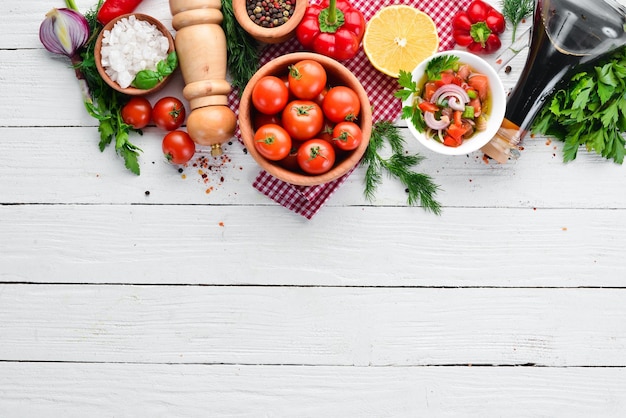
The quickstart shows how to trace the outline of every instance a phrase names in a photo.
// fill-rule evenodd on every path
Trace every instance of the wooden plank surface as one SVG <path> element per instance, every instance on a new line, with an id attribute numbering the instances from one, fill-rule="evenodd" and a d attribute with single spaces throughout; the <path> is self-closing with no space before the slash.
<path id="1" fill-rule="evenodd" d="M 103 364 L 33 363 L 0 363 L 0 388 L 4 401 L 0 403 L 0 413 L 3 417 L 36 418 L 43 416 L 61 416 L 67 418 L 81 418 L 86 416 L 121 417 L 149 416 L 154 417 L 327 417 L 332 418 L 355 417 L 365 418 L 444 417 L 553 417 L 586 418 L 590 417 L 621 418 L 626 407 L 626 375 L 623 368 L 471 367 L 375 367 L 188 365 Z"/>
<path id="2" fill-rule="evenodd" d="M 544 137 L 526 137 L 520 159 L 499 166 L 478 153 L 452 158 L 428 153 L 403 131 L 409 152 L 419 152 L 427 158 L 419 167 L 439 184 L 443 214 L 439 217 L 407 205 L 403 186 L 386 178 L 372 202 L 363 198 L 363 169 L 357 169 L 311 222 L 286 210 L 251 188 L 259 168 L 236 139 L 227 145 L 227 159 L 215 161 L 202 147 L 192 163 L 180 169 L 165 162 L 159 150 L 163 133 L 152 125 L 132 141 L 141 147 L 141 176 L 130 175 L 112 149 L 99 152 L 97 124 L 85 111 L 69 60 L 45 52 L 36 33 L 46 11 L 64 2 L 0 2 L 0 76 L 3 98 L 0 108 L 0 418 L 59 417 L 513 417 L 622 417 L 626 415 L 626 265 L 623 254 L 626 232 L 625 168 L 582 151 L 574 163 L 562 164 L 561 144 Z M 172 25 L 167 2 L 143 2 L 138 9 Z M 525 60 L 524 52 L 511 62 L 512 72 L 499 72 L 508 91 L 514 86 Z M 183 83 L 179 73 L 161 93 L 148 97 L 153 102 L 162 95 L 180 96 Z M 93 1 L 77 0 L 82 12 L 93 6 Z"/>
<path id="3" fill-rule="evenodd" d="M 244 364 L 377 367 L 381 366 L 532 365 L 548 367 L 622 367 L 625 363 L 626 331 L 623 326 L 626 316 L 623 307 L 626 290 L 604 289 L 394 288 L 223 286 L 159 286 L 7 285 L 0 295 L 0 358 L 9 361 L 148 363 Z"/>

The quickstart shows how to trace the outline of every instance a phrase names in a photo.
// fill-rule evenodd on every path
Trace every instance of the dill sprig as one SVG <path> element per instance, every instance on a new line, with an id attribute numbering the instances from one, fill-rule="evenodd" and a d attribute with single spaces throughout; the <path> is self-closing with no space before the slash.
<path id="1" fill-rule="evenodd" d="M 502 0 L 502 13 L 506 19 L 510 21 L 512 25 L 512 42 L 515 42 L 516 36 L 516 31 L 519 24 L 523 19 L 533 12 L 535 0 Z"/>
<path id="2" fill-rule="evenodd" d="M 408 195 L 407 203 L 412 206 L 420 204 L 426 210 L 438 215 L 441 214 L 441 205 L 436 201 L 435 196 L 439 188 L 428 174 L 414 172 L 412 169 L 425 159 L 420 154 L 410 155 L 405 153 L 404 146 L 404 139 L 401 135 L 398 127 L 387 121 L 378 121 L 373 127 L 369 145 L 360 164 L 366 166 L 364 194 L 369 201 L 373 200 L 377 188 L 383 180 L 383 172 L 386 171 L 389 176 L 397 179 L 406 187 Z M 392 154 L 387 160 L 378 153 L 386 143 L 390 146 Z"/>
<path id="3" fill-rule="evenodd" d="M 236 20 L 231 0 L 221 0 L 223 17 L 222 26 L 226 36 L 227 60 L 227 66 L 232 79 L 230 84 L 238 90 L 240 96 L 248 82 L 259 68 L 259 60 L 260 50 L 257 41 L 240 26 Z"/>

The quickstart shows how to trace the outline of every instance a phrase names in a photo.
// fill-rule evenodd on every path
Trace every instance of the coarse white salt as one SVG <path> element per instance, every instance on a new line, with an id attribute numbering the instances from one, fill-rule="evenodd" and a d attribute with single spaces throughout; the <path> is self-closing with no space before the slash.
<path id="1" fill-rule="evenodd" d="M 156 26 L 148 22 L 138 19 L 133 15 L 120 19 L 111 30 L 104 31 L 101 50 L 101 63 L 108 76 L 123 88 L 129 87 L 137 74 L 143 70 L 156 70 L 157 63 L 167 58 L 169 46 L 168 38 L 160 32 Z"/>

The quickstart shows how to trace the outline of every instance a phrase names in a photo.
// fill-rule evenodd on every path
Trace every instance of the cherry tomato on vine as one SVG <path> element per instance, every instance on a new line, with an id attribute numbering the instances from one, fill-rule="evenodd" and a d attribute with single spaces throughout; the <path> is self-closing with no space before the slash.
<path id="1" fill-rule="evenodd" d="M 273 76 L 263 76 L 254 86 L 252 92 L 252 102 L 255 108 L 260 112 L 267 114 L 275 114 L 281 112 L 287 103 L 289 98 L 289 91 L 284 81 L 277 77 Z"/>
<path id="2" fill-rule="evenodd" d="M 173 131 L 179 128 L 184 123 L 186 115 L 185 108 L 181 100 L 175 97 L 168 96 L 160 99 L 154 105 L 152 112 L 152 119 L 158 127 L 164 130 Z"/>
<path id="3" fill-rule="evenodd" d="M 327 78 L 326 69 L 318 62 L 310 59 L 306 59 L 289 66 L 288 81 L 289 88 L 295 97 L 300 99 L 311 100 L 317 97 L 323 91 L 326 86 Z"/>
<path id="4" fill-rule="evenodd" d="M 291 149 L 292 143 L 291 138 L 286 130 L 280 126 L 275 124 L 267 124 L 258 129 L 255 133 L 254 138 L 254 144 L 257 151 L 264 157 L 273 161 L 277 161 L 287 157 Z"/>
<path id="5" fill-rule="evenodd" d="M 335 160 L 335 151 L 332 144 L 322 139 L 316 138 L 304 142 L 299 148 L 297 157 L 299 165 L 304 172 L 311 174 L 322 174 L 328 171 L 333 167 Z"/>
<path id="6" fill-rule="evenodd" d="M 330 88 L 324 99 L 322 106 L 323 111 L 327 118 L 336 123 L 343 121 L 354 121 L 358 117 L 360 110 L 360 101 L 356 92 L 347 86 L 337 86 Z"/>
<path id="7" fill-rule="evenodd" d="M 148 125 L 152 116 L 152 107 L 150 103 L 146 98 L 139 96 L 134 96 L 122 107 L 121 114 L 122 118 L 125 123 L 131 126 L 135 129 L 142 129 Z"/>
<path id="8" fill-rule="evenodd" d="M 287 131 L 292 138 L 298 140 L 305 140 L 313 138 L 322 128 L 324 120 L 324 116 L 321 108 L 314 101 L 300 100 L 295 100 L 287 104 L 283 111 L 281 120 L 283 128 Z"/>
<path id="9" fill-rule="evenodd" d="M 174 130 L 165 135 L 162 142 L 162 150 L 167 160 L 174 164 L 183 164 L 189 161 L 193 156 L 195 152 L 195 144 L 187 132 L 178 130 Z"/>
<path id="10" fill-rule="evenodd" d="M 337 124 L 333 131 L 333 140 L 335 145 L 342 150 L 348 151 L 356 149 L 362 141 L 363 135 L 360 127 L 356 123 L 345 121 Z"/>

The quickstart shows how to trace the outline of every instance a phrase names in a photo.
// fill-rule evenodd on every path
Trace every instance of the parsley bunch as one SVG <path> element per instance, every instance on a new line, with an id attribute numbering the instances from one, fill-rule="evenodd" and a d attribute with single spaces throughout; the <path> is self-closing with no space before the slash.
<path id="1" fill-rule="evenodd" d="M 583 70 L 581 69 L 568 79 L 564 87 L 556 91 L 550 101 L 546 102 L 533 122 L 532 132 L 553 136 L 564 141 L 563 158 L 565 162 L 574 160 L 580 147 L 585 146 L 588 151 L 594 151 L 607 159 L 611 159 L 618 164 L 622 164 L 626 153 L 624 133 L 626 132 L 626 46 Z"/>
<path id="2" fill-rule="evenodd" d="M 89 114 L 99 121 L 100 140 L 99 145 L 100 151 L 104 151 L 107 146 L 115 140 L 115 149 L 118 155 L 124 159 L 125 165 L 132 173 L 139 175 L 140 171 L 138 160 L 139 153 L 141 149 L 131 143 L 129 136 L 131 131 L 141 132 L 124 123 L 121 114 L 121 110 L 127 98 L 106 84 L 100 76 L 95 63 L 94 50 L 97 36 L 102 26 L 97 20 L 97 11 L 104 0 L 100 0 L 95 9 L 91 10 L 85 14 L 91 33 L 89 40 L 81 52 L 82 61 L 77 64 L 77 69 L 85 80 L 88 86 L 91 99 L 85 100 L 85 105 Z"/>

